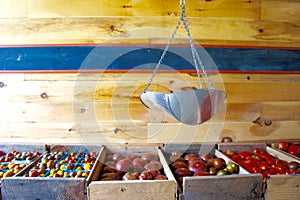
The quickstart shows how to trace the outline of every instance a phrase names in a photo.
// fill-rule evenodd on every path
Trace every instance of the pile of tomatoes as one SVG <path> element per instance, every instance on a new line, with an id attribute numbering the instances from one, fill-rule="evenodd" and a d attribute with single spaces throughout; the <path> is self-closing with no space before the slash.
<path id="1" fill-rule="evenodd" d="M 236 162 L 242 167 L 246 169 L 248 172 L 253 173 L 261 173 L 264 179 L 271 175 L 280 174 L 300 174 L 300 165 L 299 163 L 294 161 L 290 162 L 287 162 L 269 154 L 263 150 L 262 150 L 258 148 L 254 148 L 252 152 L 247 151 L 243 151 L 239 153 L 229 150 L 223 150 L 222 153 L 223 153 L 230 158 Z"/>
<path id="2" fill-rule="evenodd" d="M 300 141 L 298 144 L 290 142 L 284 141 L 280 141 L 277 145 L 277 147 L 278 149 L 286 152 L 294 156 L 299 157 L 300 157 Z"/>

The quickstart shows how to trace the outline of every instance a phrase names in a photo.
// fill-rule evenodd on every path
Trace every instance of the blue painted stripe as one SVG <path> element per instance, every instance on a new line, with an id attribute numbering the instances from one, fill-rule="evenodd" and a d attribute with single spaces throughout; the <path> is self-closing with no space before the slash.
<path id="1" fill-rule="evenodd" d="M 0 71 L 37 70 L 101 70 L 105 69 L 116 70 L 152 70 L 162 54 L 163 47 L 155 46 L 37 46 L 33 47 L 0 47 Z M 197 49 L 201 56 L 204 51 L 210 58 L 204 57 L 203 59 L 207 69 L 214 69 L 214 67 L 210 66 L 212 59 L 219 70 L 240 71 L 276 71 L 291 72 L 300 71 L 300 50 L 275 49 L 259 48 L 225 48 L 207 47 Z M 160 69 L 191 70 L 195 69 L 193 63 L 189 47 L 175 46 L 167 53 Z"/>

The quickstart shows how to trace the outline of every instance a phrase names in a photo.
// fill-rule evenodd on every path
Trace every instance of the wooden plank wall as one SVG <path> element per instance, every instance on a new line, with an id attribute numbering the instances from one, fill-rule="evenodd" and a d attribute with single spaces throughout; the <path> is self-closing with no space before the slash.
<path id="1" fill-rule="evenodd" d="M 300 139 L 300 73 L 277 73 L 225 72 L 221 74 L 222 81 L 212 75 L 216 88 L 225 89 L 228 98 L 224 110 L 210 121 L 200 126 L 185 126 L 166 116 L 151 112 L 140 103 L 138 97 L 152 73 L 132 72 L 108 72 L 101 74 L 101 80 L 99 73 L 55 72 L 36 72 L 32 71 L 10 72 L 0 71 L 0 142 L 93 143 L 115 142 L 120 143 L 134 143 L 182 141 L 218 141 L 227 136 L 232 137 L 234 141 L 269 141 L 283 139 Z M 100 1 L 92 0 L 81 1 L 57 0 L 48 1 L 44 0 L 14 0 L 10 1 L 0 0 L 0 46 L 7 47 L 25 45 L 61 45 L 94 44 L 143 45 L 165 44 L 180 15 L 179 1 L 167 0 L 116 1 L 104 0 Z M 277 0 L 217 0 L 213 1 L 195 0 L 187 0 L 186 12 L 189 18 L 191 32 L 196 43 L 204 45 L 227 46 L 265 47 L 291 49 L 300 49 L 300 2 L 296 0 L 281 1 Z M 151 89 L 164 92 L 178 91 L 199 86 L 194 73 L 182 72 L 185 81 L 179 80 L 175 73 L 159 73 Z M 180 37 L 185 37 L 184 30 L 180 29 Z"/>

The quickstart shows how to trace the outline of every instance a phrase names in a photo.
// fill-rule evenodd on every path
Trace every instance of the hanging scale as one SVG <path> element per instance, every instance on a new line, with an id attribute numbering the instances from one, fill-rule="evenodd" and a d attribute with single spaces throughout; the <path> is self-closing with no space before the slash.
<path id="1" fill-rule="evenodd" d="M 185 10 L 186 0 L 180 0 L 181 12 L 180 18 L 173 33 L 166 46 L 157 64 L 149 81 L 144 90 L 140 96 L 140 99 L 145 106 L 151 109 L 157 109 L 166 112 L 182 123 L 190 125 L 198 125 L 210 119 L 219 111 L 220 111 L 223 105 L 226 98 L 225 92 L 220 90 L 215 90 L 212 83 L 207 74 L 203 63 L 196 49 L 192 38 L 189 30 L 188 23 L 186 17 Z M 200 89 L 194 90 L 189 90 L 164 94 L 164 93 L 148 91 L 153 79 L 157 72 L 181 24 L 183 24 L 189 41 L 193 62 L 197 72 L 198 82 L 199 80 Z M 204 89 L 201 79 L 201 70 L 204 77 L 208 84 L 209 89 Z"/>

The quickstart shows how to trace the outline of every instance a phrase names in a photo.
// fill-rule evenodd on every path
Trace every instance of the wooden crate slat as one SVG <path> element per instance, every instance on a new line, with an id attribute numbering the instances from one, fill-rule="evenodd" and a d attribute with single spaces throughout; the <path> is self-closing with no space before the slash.
<path id="1" fill-rule="evenodd" d="M 174 193 L 162 192 L 164 193 L 136 193 L 135 196 L 134 200 L 142 199 L 151 200 L 153 199 L 153 196 L 155 196 L 155 199 L 160 200 L 167 200 L 174 199 Z M 128 194 L 124 193 L 126 194 L 112 194 L 97 196 L 99 195 L 92 195 L 90 198 L 90 200 L 105 200 L 109 199 L 114 200 L 128 200 Z"/>
<path id="2" fill-rule="evenodd" d="M 0 150 L 7 152 L 14 151 L 24 152 L 27 151 L 35 151 L 44 152 L 46 151 L 46 147 L 45 144 L 30 144 L 22 143 L 24 144 L 18 143 L 8 143 L 10 144 L 1 143 L 0 146 Z"/>
<path id="3" fill-rule="evenodd" d="M 216 199 L 224 200 L 231 199 L 261 199 L 260 195 L 261 181 L 261 176 L 253 175 L 247 175 L 232 175 L 217 177 L 219 178 L 213 177 L 203 177 L 202 176 L 200 180 L 199 177 L 188 177 L 184 178 L 184 187 L 183 191 L 184 199 L 203 199 L 207 200 Z"/>
<path id="4" fill-rule="evenodd" d="M 289 198 L 290 199 L 299 199 L 300 197 L 300 192 L 299 188 L 300 182 L 300 176 L 298 175 L 293 176 L 279 175 L 274 175 L 267 179 L 266 199 L 267 200 L 277 200 Z"/>
<path id="5" fill-rule="evenodd" d="M 243 151 L 247 151 L 251 152 L 255 149 L 253 148 L 258 148 L 263 150 L 265 151 L 267 150 L 267 146 L 266 143 L 260 142 L 248 142 L 246 143 L 241 143 L 243 144 L 235 143 L 218 143 L 218 147 L 217 148 L 219 151 L 228 150 L 228 149 L 238 153 Z"/>
<path id="6" fill-rule="evenodd" d="M 31 178 L 16 177 L 12 178 L 6 178 L 2 180 L 2 186 L 1 190 L 2 194 L 2 200 L 19 199 L 61 199 L 68 198 L 81 200 L 85 198 L 85 184 L 82 180 L 62 178 L 61 179 L 43 178 Z"/>
<path id="7" fill-rule="evenodd" d="M 268 146 L 267 149 L 266 149 L 268 153 L 274 156 L 279 158 L 280 159 L 284 160 L 288 162 L 290 162 L 294 161 L 299 163 L 300 162 L 300 158 L 293 156 L 279 150 L 275 149 L 272 148 Z"/>
<path id="8" fill-rule="evenodd" d="M 129 194 L 146 193 L 144 194 L 151 193 L 160 193 L 174 191 L 175 186 L 175 182 L 173 181 L 167 181 L 165 180 L 161 181 L 157 180 L 153 181 L 146 181 L 135 180 L 131 181 L 100 181 L 92 182 L 89 187 L 92 190 L 93 187 L 95 187 L 93 192 L 90 192 L 90 194 L 95 192 L 96 195 L 121 194 L 125 193 L 129 195 Z M 97 186 L 101 186 L 99 187 L 96 189 Z"/>
<path id="9" fill-rule="evenodd" d="M 123 145 L 117 144 L 109 144 L 105 145 L 105 149 L 101 156 L 101 161 L 105 163 L 105 158 L 108 153 L 121 153 L 122 155 L 126 155 L 132 153 L 140 155 L 144 153 L 154 153 L 158 155 L 162 165 L 164 169 L 165 174 L 169 180 L 139 180 L 123 181 L 125 180 L 117 181 L 95 181 L 90 184 L 88 188 L 88 199 L 103 199 L 107 198 L 112 199 L 122 199 L 130 197 L 132 199 L 139 199 L 142 197 L 148 199 L 175 199 L 177 187 L 176 182 L 174 177 L 170 171 L 168 171 L 168 167 L 162 153 L 158 148 L 157 144 L 137 146 L 138 145 Z"/>

